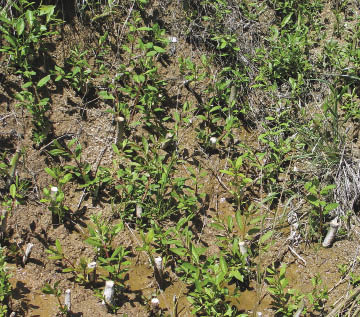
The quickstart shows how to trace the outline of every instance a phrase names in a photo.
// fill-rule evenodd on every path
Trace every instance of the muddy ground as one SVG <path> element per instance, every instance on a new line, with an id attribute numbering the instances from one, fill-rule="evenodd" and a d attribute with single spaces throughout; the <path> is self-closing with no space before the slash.
<path id="1" fill-rule="evenodd" d="M 111 146 L 115 141 L 117 130 L 113 114 L 107 112 L 114 107 L 95 95 L 83 98 L 71 87 L 65 84 L 52 82 L 47 85 L 51 100 L 51 109 L 46 113 L 49 119 L 49 137 L 39 145 L 34 144 L 32 133 L 32 117 L 12 96 L 21 89 L 24 80 L 6 68 L 7 59 L 4 53 L 1 57 L 0 116 L 0 149 L 8 163 L 17 148 L 25 149 L 18 165 L 17 174 L 19 178 L 28 180 L 30 185 L 23 204 L 15 207 L 8 220 L 6 236 L 4 242 L 13 291 L 9 305 L 11 311 L 16 312 L 16 316 L 56 316 L 58 312 L 57 299 L 52 295 L 43 294 L 41 290 L 46 283 L 53 284 L 58 281 L 60 290 L 71 289 L 72 299 L 71 316 L 112 316 L 91 289 L 75 282 L 72 273 L 63 273 L 60 263 L 49 259 L 46 250 L 59 240 L 66 255 L 76 263 L 81 256 L 92 259 L 95 255 L 94 249 L 84 242 L 88 235 L 87 225 L 90 221 L 90 216 L 100 213 L 114 224 L 121 220 L 114 216 L 111 201 L 111 192 L 103 192 L 97 201 L 88 193 L 74 184 L 68 184 L 65 189 L 66 203 L 74 217 L 67 225 L 53 226 L 51 214 L 46 205 L 40 201 L 43 197 L 43 189 L 52 185 L 52 179 L 43 169 L 65 161 L 55 159 L 48 152 L 54 139 L 68 139 L 76 137 L 83 148 L 82 159 L 90 164 L 93 171 L 99 166 L 111 167 L 114 156 Z M 312 291 L 311 279 L 318 274 L 329 291 L 328 309 L 344 298 L 351 288 L 349 275 L 341 276 L 337 265 L 348 264 L 354 274 L 359 273 L 358 257 L 359 253 L 357 225 L 355 224 L 350 235 L 343 235 L 329 248 L 324 248 L 318 243 L 306 243 L 301 239 L 297 245 L 289 243 L 290 226 L 285 215 L 280 222 L 282 227 L 273 236 L 271 245 L 261 258 L 262 266 L 287 264 L 287 277 L 290 287 L 306 292 Z M 191 122 L 180 126 L 177 137 L 176 151 L 182 160 L 176 173 L 176 177 L 189 177 L 188 167 L 192 167 L 196 172 L 198 183 L 202 185 L 201 192 L 206 194 L 197 211 L 198 228 L 197 239 L 208 247 L 207 254 L 215 254 L 219 249 L 215 242 L 217 232 L 211 225 L 217 218 L 224 219 L 236 212 L 230 195 L 223 186 L 229 186 L 229 177 L 217 171 L 229 168 L 226 151 L 206 151 L 199 144 L 195 132 L 200 123 L 195 109 L 192 113 Z M 149 316 L 148 301 L 157 292 L 164 315 L 171 315 L 173 310 L 173 295 L 178 297 L 178 316 L 191 316 L 191 306 L 186 297 L 190 289 L 174 272 L 170 267 L 165 267 L 166 285 L 160 293 L 151 266 L 145 253 L 136 249 L 142 245 L 139 231 L 126 219 L 124 230 L 113 240 L 114 245 L 121 244 L 129 251 L 128 260 L 132 263 L 124 277 L 124 289 L 119 299 L 121 304 L 116 316 Z M 177 63 L 180 58 L 191 57 L 195 63 L 200 64 L 201 46 L 193 42 L 189 43 L 181 24 L 181 1 L 172 1 L 164 11 L 165 5 L 155 1 L 149 9 L 165 13 L 161 18 L 166 26 L 166 36 L 177 36 L 176 51 L 165 63 L 158 62 L 159 71 L 166 83 L 166 100 L 171 114 L 186 102 L 196 105 L 198 101 L 195 95 L 183 84 L 184 80 Z M 98 31 L 89 32 L 89 28 L 75 13 L 49 43 L 51 62 L 40 63 L 37 69 L 45 75 L 53 63 L 61 65 L 75 42 L 83 48 L 101 35 Z M 262 311 L 264 316 L 275 316 L 265 282 L 260 291 L 254 280 L 233 303 L 239 310 L 250 315 Z M 250 147 L 260 148 L 258 137 L 263 131 L 255 123 L 251 125 L 240 127 L 234 132 L 236 138 Z M 260 30 L 256 36 L 260 36 L 268 28 L 273 18 L 273 12 L 269 11 L 262 14 L 256 27 Z M 132 3 L 126 3 L 126 9 L 122 8 L 118 17 L 113 22 L 120 30 L 128 17 Z M 136 142 L 144 135 L 148 138 L 149 133 L 145 127 L 139 125 L 131 130 L 129 139 Z M 269 223 L 286 211 L 286 202 L 279 202 L 269 213 Z M 21 252 L 29 242 L 34 244 L 30 259 L 25 266 L 21 265 Z M 114 75 L 117 66 L 121 61 L 114 54 L 106 58 L 112 69 L 109 75 Z M 268 101 L 266 96 L 252 96 L 254 104 Z M 255 35 L 245 31 L 245 41 L 249 43 L 254 40 Z M 194 89 L 200 93 L 206 85 L 205 81 Z M 286 174 L 279 182 L 286 184 L 290 176 Z M 330 14 L 325 7 L 323 20 L 327 19 Z M 176 223 L 168 221 L 164 227 L 173 227 Z M 93 80 L 100 87 L 102 78 L 97 78 Z M 149 19 L 156 19 L 155 14 L 149 13 Z M 164 155 L 173 150 L 160 150 Z M 169 129 L 174 123 L 166 123 Z M 259 199 L 255 191 L 255 200 Z M 95 67 L 90 59 L 90 66 Z M 16 250 L 12 254 L 11 247 Z"/>

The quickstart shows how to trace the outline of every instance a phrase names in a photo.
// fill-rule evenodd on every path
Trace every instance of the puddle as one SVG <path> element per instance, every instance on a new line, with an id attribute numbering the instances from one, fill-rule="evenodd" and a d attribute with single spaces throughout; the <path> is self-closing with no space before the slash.
<path id="1" fill-rule="evenodd" d="M 55 316 L 58 311 L 58 302 L 54 296 L 50 295 L 43 294 L 28 288 L 28 282 L 18 280 L 10 279 L 13 291 L 13 298 L 16 300 L 21 300 L 21 306 L 20 310 L 24 313 L 25 316 L 33 317 L 40 316 L 38 317 L 47 316 Z M 19 310 L 17 307 L 13 307 L 14 309 Z"/>
<path id="2" fill-rule="evenodd" d="M 167 313 L 172 313 L 174 308 L 174 304 L 173 299 L 175 294 L 178 301 L 177 310 L 180 316 L 190 316 L 190 305 L 186 298 L 187 287 L 186 284 L 180 281 L 176 281 L 165 287 L 164 291 L 160 292 L 157 296 L 160 302 L 160 307 L 167 310 L 166 314 Z M 140 291 L 144 297 L 149 299 L 158 289 L 153 276 L 153 269 L 146 265 L 136 265 L 131 268 L 128 273 L 128 279 L 125 283 L 129 288 L 132 292 L 136 292 Z"/>

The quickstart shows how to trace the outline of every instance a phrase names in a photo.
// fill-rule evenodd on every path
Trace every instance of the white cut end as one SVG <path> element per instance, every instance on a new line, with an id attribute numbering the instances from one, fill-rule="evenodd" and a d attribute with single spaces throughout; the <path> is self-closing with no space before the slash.
<path id="1" fill-rule="evenodd" d="M 123 123 L 125 120 L 125 118 L 121 116 L 117 116 L 115 120 L 120 123 Z"/>
<path id="2" fill-rule="evenodd" d="M 113 304 L 114 290 L 114 281 L 107 280 L 105 284 L 105 288 L 103 293 L 104 299 L 102 302 L 102 304 L 106 304 L 104 303 L 111 305 Z"/>
<path id="3" fill-rule="evenodd" d="M 87 267 L 90 269 L 95 269 L 97 265 L 97 262 L 90 262 Z"/>
<path id="4" fill-rule="evenodd" d="M 52 188 L 51 186 L 50 193 L 51 197 L 54 198 L 56 197 L 58 191 L 58 187 L 53 186 Z"/>
<path id="5" fill-rule="evenodd" d="M 257 312 L 257 317 L 262 317 L 263 316 L 262 312 Z"/>
<path id="6" fill-rule="evenodd" d="M 23 258 L 23 264 L 25 265 L 27 262 L 30 256 L 32 249 L 34 245 L 31 243 L 29 243 L 26 248 Z"/>
<path id="7" fill-rule="evenodd" d="M 217 138 L 215 137 L 211 137 L 209 140 L 210 147 L 214 149 L 216 148 Z"/>
<path id="8" fill-rule="evenodd" d="M 151 305 L 153 309 L 158 309 L 159 307 L 160 302 L 158 298 L 152 298 L 151 301 Z"/>
<path id="9" fill-rule="evenodd" d="M 162 265 L 163 261 L 162 257 L 157 257 L 153 260 L 155 261 L 155 265 L 158 271 L 161 272 L 162 272 Z"/>
<path id="10" fill-rule="evenodd" d="M 248 254 L 247 253 L 247 247 L 245 242 L 244 241 L 240 241 L 238 244 L 239 246 L 239 250 L 242 255 Z"/>
<path id="11" fill-rule="evenodd" d="M 87 268 L 91 271 L 88 274 L 88 278 L 89 282 L 94 283 L 96 279 L 96 270 L 97 262 L 90 262 L 89 264 L 88 262 Z"/>
<path id="12" fill-rule="evenodd" d="M 215 146 L 216 142 L 217 142 L 217 138 L 215 137 L 211 137 L 209 140 L 211 145 L 214 146 Z"/>
<path id="13" fill-rule="evenodd" d="M 326 236 L 322 244 L 323 247 L 330 247 L 334 240 L 338 229 L 340 225 L 341 224 L 337 221 L 337 217 L 330 222 L 330 226 Z"/>
<path id="14" fill-rule="evenodd" d="M 169 36 L 168 38 L 171 43 L 177 43 L 177 38 L 173 36 Z"/>
<path id="15" fill-rule="evenodd" d="M 65 298 L 64 303 L 68 311 L 71 311 L 71 290 L 69 289 L 68 288 L 65 292 Z"/>
<path id="16" fill-rule="evenodd" d="M 142 206 L 138 204 L 136 206 L 136 216 L 137 218 L 141 218 L 142 216 Z"/>

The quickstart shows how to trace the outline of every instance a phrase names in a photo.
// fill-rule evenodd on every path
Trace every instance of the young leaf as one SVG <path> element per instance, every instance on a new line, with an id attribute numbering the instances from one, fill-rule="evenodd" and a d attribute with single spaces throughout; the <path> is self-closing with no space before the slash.
<path id="1" fill-rule="evenodd" d="M 14 184 L 13 183 L 10 187 L 10 194 L 13 199 L 17 198 L 16 197 L 16 185 Z"/>
<path id="2" fill-rule="evenodd" d="M 273 234 L 275 232 L 272 230 L 270 230 L 260 237 L 259 242 L 261 244 L 268 240 Z"/>
<path id="3" fill-rule="evenodd" d="M 244 219 L 239 210 L 238 209 L 235 215 L 236 221 L 236 222 L 239 227 L 239 228 L 242 232 L 244 228 L 244 224 L 243 219 Z"/>
<path id="4" fill-rule="evenodd" d="M 220 259 L 220 266 L 223 273 L 226 274 L 228 271 L 228 267 L 226 262 L 224 258 L 224 257 L 221 256 Z"/>
<path id="5" fill-rule="evenodd" d="M 174 253 L 179 256 L 185 256 L 186 254 L 186 250 L 187 252 L 186 248 L 170 248 L 170 251 Z"/>
<path id="6" fill-rule="evenodd" d="M 44 77 L 38 82 L 37 86 L 39 87 L 42 87 L 50 80 L 51 76 L 52 75 L 48 75 Z"/>
<path id="7" fill-rule="evenodd" d="M 234 270 L 229 273 L 229 277 L 234 277 L 241 282 L 245 281 L 244 280 L 244 277 L 239 271 L 235 269 L 236 270 Z"/>
<path id="8" fill-rule="evenodd" d="M 56 244 L 56 248 L 59 254 L 63 254 L 62 247 L 59 240 L 57 238 L 55 244 Z"/>
<path id="9" fill-rule="evenodd" d="M 30 31 L 31 30 L 33 26 L 34 20 L 34 12 L 30 10 L 27 10 L 25 14 L 25 17 L 29 26 Z"/>
<path id="10" fill-rule="evenodd" d="M 53 177 L 55 180 L 57 177 L 57 176 L 55 172 L 51 169 L 47 167 L 44 169 L 51 177 Z"/>
<path id="11" fill-rule="evenodd" d="M 19 36 L 21 36 L 21 35 L 23 32 L 25 27 L 25 23 L 23 19 L 22 18 L 18 18 L 18 20 L 16 24 L 16 30 Z"/>

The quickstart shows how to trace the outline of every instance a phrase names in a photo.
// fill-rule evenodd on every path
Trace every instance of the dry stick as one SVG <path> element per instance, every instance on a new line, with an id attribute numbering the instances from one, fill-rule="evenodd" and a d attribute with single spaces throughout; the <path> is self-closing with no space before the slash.
<path id="1" fill-rule="evenodd" d="M 358 256 L 360 249 L 360 247 L 358 247 L 354 256 L 354 258 L 346 275 L 347 276 L 343 276 L 328 292 L 329 295 L 335 288 L 336 288 L 347 280 L 349 279 L 349 277 L 350 273 L 354 271 L 354 270 L 357 265 L 358 260 Z"/>
<path id="2" fill-rule="evenodd" d="M 117 39 L 119 39 L 117 42 L 117 50 L 116 55 L 120 54 L 119 53 L 119 48 L 122 40 L 122 36 L 126 25 L 132 13 L 134 6 L 136 2 L 135 0 L 134 0 L 130 9 L 128 15 L 123 24 L 123 26 L 121 30 L 120 34 L 118 34 Z M 120 43 L 119 42 L 120 39 Z"/>
<path id="3" fill-rule="evenodd" d="M 305 306 L 305 302 L 303 298 L 300 303 L 300 305 L 298 309 L 295 313 L 293 317 L 300 317 L 303 310 Z"/>
<path id="4" fill-rule="evenodd" d="M 102 158 L 106 151 L 108 147 L 108 145 L 106 145 L 100 153 L 97 159 L 96 166 L 95 168 L 94 175 L 96 175 L 100 163 Z M 82 195 L 80 198 L 79 202 L 77 206 L 77 209 L 78 211 L 84 198 L 86 193 L 86 188 L 84 188 Z"/>
<path id="5" fill-rule="evenodd" d="M 231 192 L 229 188 L 225 185 L 217 174 L 212 167 L 208 165 L 203 162 L 204 165 L 211 171 L 218 181 L 221 186 L 229 193 Z"/>
<path id="6" fill-rule="evenodd" d="M 173 308 L 172 317 L 178 317 L 178 299 L 176 295 L 174 295 L 173 298 Z"/>
<path id="7" fill-rule="evenodd" d="M 295 250 L 289 245 L 288 247 L 292 254 L 296 256 L 297 258 L 303 262 L 303 263 L 305 267 L 307 263 Z"/>
<path id="8" fill-rule="evenodd" d="M 339 312 L 340 312 L 342 308 L 346 307 L 351 301 L 357 298 L 360 294 L 360 286 L 359 286 L 352 292 L 354 293 L 347 298 L 346 298 L 335 307 L 327 316 L 328 317 L 336 317 Z"/>
<path id="9" fill-rule="evenodd" d="M 32 249 L 34 245 L 35 244 L 29 243 L 26 248 L 22 261 L 24 266 L 25 266 L 30 256 Z"/>
<path id="10" fill-rule="evenodd" d="M 56 141 L 66 137 L 73 137 L 76 135 L 73 133 L 67 133 L 65 134 L 64 134 L 58 137 L 42 147 L 41 149 L 40 147 L 39 153 L 41 153 L 43 151 L 49 146 Z"/>

